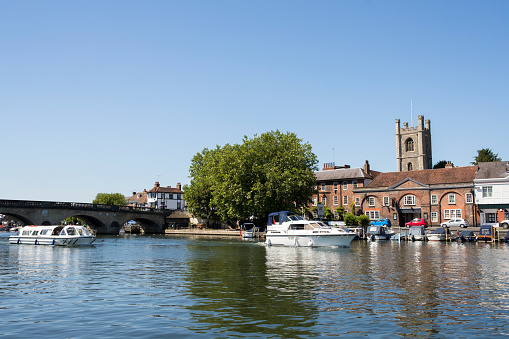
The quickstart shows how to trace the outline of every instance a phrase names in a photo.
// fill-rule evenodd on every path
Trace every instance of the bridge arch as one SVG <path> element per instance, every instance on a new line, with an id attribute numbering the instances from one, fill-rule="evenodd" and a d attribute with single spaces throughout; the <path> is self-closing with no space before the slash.
<path id="1" fill-rule="evenodd" d="M 0 214 L 2 214 L 6 216 L 6 219 L 12 219 L 17 220 L 23 224 L 24 225 L 34 225 L 38 223 L 34 221 L 34 220 L 25 216 L 21 214 L 15 213 L 4 212 L 0 210 Z"/>

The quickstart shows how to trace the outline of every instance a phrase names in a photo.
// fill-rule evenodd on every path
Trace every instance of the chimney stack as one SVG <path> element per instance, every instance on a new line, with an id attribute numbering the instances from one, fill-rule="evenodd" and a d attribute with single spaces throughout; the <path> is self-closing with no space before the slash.
<path id="1" fill-rule="evenodd" d="M 447 161 L 447 164 L 446 162 L 445 168 L 453 168 L 453 166 L 451 162 L 452 161 Z"/>
<path id="2" fill-rule="evenodd" d="M 367 172 L 365 173 L 369 175 L 370 173 L 370 166 L 368 160 L 365 160 L 364 169 L 364 171 Z"/>
<path id="3" fill-rule="evenodd" d="M 181 190 L 181 183 L 179 183 L 181 182 L 177 183 L 177 189 L 180 190 Z"/>
<path id="4" fill-rule="evenodd" d="M 159 182 L 155 182 L 155 187 L 160 187 L 160 183 Z"/>

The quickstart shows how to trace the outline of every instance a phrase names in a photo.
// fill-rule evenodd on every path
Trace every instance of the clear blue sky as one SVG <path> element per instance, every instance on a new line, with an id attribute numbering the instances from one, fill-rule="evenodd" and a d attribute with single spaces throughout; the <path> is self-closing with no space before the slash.
<path id="1" fill-rule="evenodd" d="M 0 199 L 52 200 L 90 202 L 100 192 L 125 194 L 151 188 L 158 177 L 163 186 L 188 183 L 191 157 L 205 148 L 242 142 L 243 135 L 250 137 L 272 130 L 290 131 L 311 144 L 321 166 L 326 161 L 360 167 L 369 159 L 372 169 L 387 172 L 396 170 L 395 119 L 410 122 L 410 104 L 412 100 L 414 125 L 419 114 L 431 120 L 433 161 L 450 160 L 457 166 L 467 166 L 479 148 L 490 148 L 504 160 L 509 160 L 509 1 L 216 1 L 66 1 L 26 1 L 0 1 L 0 76 L 1 152 Z"/>

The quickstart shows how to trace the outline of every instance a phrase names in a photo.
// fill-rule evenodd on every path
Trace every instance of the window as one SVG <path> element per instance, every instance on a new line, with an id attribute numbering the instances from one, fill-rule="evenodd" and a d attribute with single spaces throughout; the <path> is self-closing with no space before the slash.
<path id="1" fill-rule="evenodd" d="M 492 192 L 492 186 L 485 186 L 487 187 L 483 187 L 483 198 L 491 198 L 493 193 Z"/>
<path id="2" fill-rule="evenodd" d="M 405 145 L 406 143 L 406 150 L 407 152 L 412 151 L 413 153 L 414 149 L 414 142 L 410 137 L 408 140 L 407 138 Z"/>
<path id="3" fill-rule="evenodd" d="M 413 170 L 413 166 L 412 163 L 408 163 L 408 167 L 407 165 L 408 171 L 412 171 Z"/>
<path id="4" fill-rule="evenodd" d="M 496 213 L 486 213 L 485 216 L 486 216 L 485 218 L 487 223 L 494 223 L 498 222 L 498 214 Z"/>
<path id="5" fill-rule="evenodd" d="M 462 218 L 462 213 L 460 209 L 445 209 L 444 212 L 444 219 L 451 219 L 458 218 Z"/>
<path id="6" fill-rule="evenodd" d="M 357 181 L 354 181 L 352 182 L 353 188 L 357 188 L 358 186 L 358 185 Z"/>
<path id="7" fill-rule="evenodd" d="M 333 196 L 333 203 L 334 205 L 338 205 L 339 201 L 338 203 L 338 196 Z"/>
<path id="8" fill-rule="evenodd" d="M 326 186 L 325 183 L 321 183 L 320 185 L 320 189 L 321 191 L 325 191 Z"/>
<path id="9" fill-rule="evenodd" d="M 375 206 L 375 198 L 371 196 L 369 197 L 368 198 L 369 206 Z"/>
<path id="10" fill-rule="evenodd" d="M 327 197 L 323 196 L 321 198 L 321 203 L 325 205 L 326 205 L 326 198 Z"/>
<path id="11" fill-rule="evenodd" d="M 339 183 L 335 182 L 334 181 L 333 186 L 334 193 L 337 193 L 338 188 L 338 184 Z"/>
<path id="12" fill-rule="evenodd" d="M 431 212 L 431 221 L 434 222 L 438 222 L 438 213 L 436 212 Z"/>
<path id="13" fill-rule="evenodd" d="M 385 206 L 389 206 L 389 198 L 388 196 L 384 196 L 383 199 L 383 205 Z"/>
<path id="14" fill-rule="evenodd" d="M 365 211 L 365 215 L 369 217 L 372 220 L 379 219 L 380 217 L 379 211 Z"/>
<path id="15" fill-rule="evenodd" d="M 360 197 L 355 197 L 355 206 L 360 206 L 361 205 L 360 201 Z"/>
<path id="16" fill-rule="evenodd" d="M 455 201 L 455 195 L 454 193 L 450 193 L 448 196 L 448 202 L 449 204 L 453 204 L 457 203 Z"/>
<path id="17" fill-rule="evenodd" d="M 313 206 L 317 206 L 317 197 L 312 197 Z"/>
<path id="18" fill-rule="evenodd" d="M 406 195 L 404 198 L 404 205 L 410 206 L 415 205 L 415 196 L 411 195 Z"/>
<path id="19" fill-rule="evenodd" d="M 473 194 L 471 193 L 466 193 L 465 198 L 466 203 L 473 203 Z"/>
<path id="20" fill-rule="evenodd" d="M 437 205 L 438 203 L 438 196 L 436 194 L 432 194 L 434 195 L 431 195 L 431 204 L 433 205 Z"/>
<path id="21" fill-rule="evenodd" d="M 343 205 L 348 205 L 348 196 L 344 195 L 346 196 L 343 196 Z"/>
<path id="22" fill-rule="evenodd" d="M 345 181 L 343 183 L 343 190 L 347 190 L 348 188 L 348 183 L 349 182 Z"/>

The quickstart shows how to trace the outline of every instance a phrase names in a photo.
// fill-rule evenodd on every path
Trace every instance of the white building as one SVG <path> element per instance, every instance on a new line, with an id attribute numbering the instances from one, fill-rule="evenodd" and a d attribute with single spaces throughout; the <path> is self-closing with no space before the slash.
<path id="1" fill-rule="evenodd" d="M 177 182 L 177 188 L 172 188 L 171 186 L 163 187 L 160 186 L 159 182 L 155 182 L 155 186 L 147 192 L 147 201 L 148 207 L 162 209 L 180 210 L 184 208 L 183 192 L 181 189 L 181 184 Z"/>
<path id="2" fill-rule="evenodd" d="M 478 170 L 474 179 L 475 193 L 475 199 L 479 212 L 479 222 L 481 225 L 486 224 L 495 224 L 500 221 L 509 219 L 509 161 L 503 161 L 501 162 L 483 162 L 478 164 Z"/>
<path id="3" fill-rule="evenodd" d="M 181 184 L 177 182 L 177 188 L 172 188 L 171 186 L 163 187 L 160 186 L 159 182 L 155 182 L 154 187 L 148 191 L 146 189 L 142 192 L 134 192 L 131 197 L 126 198 L 128 206 L 152 208 L 162 209 L 179 210 L 185 209 L 185 203 L 183 199 L 183 192 L 181 189 Z"/>

